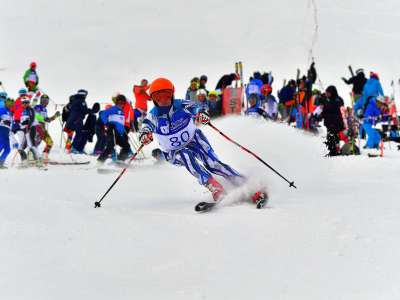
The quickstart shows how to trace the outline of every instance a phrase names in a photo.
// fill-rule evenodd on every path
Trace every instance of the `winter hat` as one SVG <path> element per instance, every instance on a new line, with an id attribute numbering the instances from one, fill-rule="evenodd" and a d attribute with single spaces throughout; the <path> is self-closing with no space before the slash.
<path id="1" fill-rule="evenodd" d="M 328 86 L 328 89 L 327 87 L 326 92 L 331 94 L 331 98 L 338 98 L 338 94 L 337 90 L 335 86 L 331 85 L 332 86 Z"/>
<path id="2" fill-rule="evenodd" d="M 36 69 L 37 65 L 36 62 L 31 62 L 30 65 L 31 70 L 32 69 Z"/>
<path id="3" fill-rule="evenodd" d="M 207 95 L 207 93 L 205 89 L 199 89 L 196 93 L 197 96 L 202 95 L 208 96 Z"/>
<path id="4" fill-rule="evenodd" d="M 207 82 L 208 81 L 208 77 L 205 75 L 201 75 L 200 77 L 200 81 L 204 81 Z"/>
<path id="5" fill-rule="evenodd" d="M 0 98 L 4 100 L 6 100 L 8 95 L 7 94 L 6 92 L 0 92 Z"/>
<path id="6" fill-rule="evenodd" d="M 210 91 L 208 95 L 211 96 L 216 96 L 217 97 L 218 96 L 218 92 L 214 90 L 212 91 Z"/>
<path id="7" fill-rule="evenodd" d="M 92 109 L 92 113 L 93 113 L 95 114 L 99 112 L 100 108 L 100 104 L 97 102 L 93 104 Z"/>
<path id="8" fill-rule="evenodd" d="M 372 71 L 370 73 L 370 78 L 374 78 L 378 80 L 379 80 L 379 75 L 376 73 Z"/>
<path id="9" fill-rule="evenodd" d="M 127 102 L 127 100 L 125 96 L 121 94 L 118 94 L 115 99 L 115 103 L 121 102 L 125 102 L 123 103 Z"/>
<path id="10" fill-rule="evenodd" d="M 381 103 L 386 104 L 387 102 L 387 98 L 383 96 L 380 95 L 376 97 L 376 100 Z"/>
<path id="11" fill-rule="evenodd" d="M 260 79 L 261 77 L 261 73 L 258 71 L 257 71 L 253 73 L 253 77 L 256 79 Z"/>

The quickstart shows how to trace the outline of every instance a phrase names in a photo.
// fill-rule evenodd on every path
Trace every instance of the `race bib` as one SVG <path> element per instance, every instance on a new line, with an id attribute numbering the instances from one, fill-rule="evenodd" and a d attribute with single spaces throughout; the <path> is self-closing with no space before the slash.
<path id="1" fill-rule="evenodd" d="M 177 131 L 171 131 L 169 126 L 163 126 L 159 127 L 160 133 L 155 133 L 160 146 L 161 150 L 165 152 L 169 152 L 173 150 L 177 150 L 182 148 L 186 146 L 193 138 L 195 133 L 196 128 L 193 121 L 190 119 L 186 126 Z"/>

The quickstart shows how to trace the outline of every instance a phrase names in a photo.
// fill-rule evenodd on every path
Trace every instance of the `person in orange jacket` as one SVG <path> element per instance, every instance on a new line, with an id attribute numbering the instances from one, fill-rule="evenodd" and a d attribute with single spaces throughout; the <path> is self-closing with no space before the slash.
<path id="1" fill-rule="evenodd" d="M 146 117 L 148 109 L 147 101 L 151 101 L 151 99 L 147 92 L 149 88 L 148 80 L 146 79 L 142 79 L 140 85 L 134 85 L 133 90 L 134 95 L 136 100 L 135 102 L 135 106 L 134 111 L 136 117 L 134 121 L 134 125 L 136 130 L 138 130 L 140 126 L 141 120 L 142 120 Z"/>

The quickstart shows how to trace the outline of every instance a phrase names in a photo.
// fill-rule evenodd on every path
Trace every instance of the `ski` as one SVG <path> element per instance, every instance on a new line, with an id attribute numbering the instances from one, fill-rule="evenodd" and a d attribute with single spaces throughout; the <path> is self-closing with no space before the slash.
<path id="1" fill-rule="evenodd" d="M 205 212 L 209 211 L 215 207 L 216 205 L 216 203 L 214 202 L 199 202 L 195 207 L 195 211 L 198 212 Z"/>
<path id="2" fill-rule="evenodd" d="M 261 209 L 267 205 L 268 201 L 268 196 L 267 192 L 263 191 L 255 193 L 253 196 L 247 197 L 244 198 L 250 198 L 250 200 L 256 204 L 256 209 Z M 198 212 L 207 212 L 215 208 L 220 201 L 223 201 L 221 200 L 217 201 L 219 202 L 199 202 L 195 207 L 195 211 Z"/>
<path id="3" fill-rule="evenodd" d="M 65 162 L 53 161 L 50 161 L 46 162 L 46 164 L 51 165 L 86 165 L 90 164 L 90 161 L 78 162 Z"/>
<path id="4" fill-rule="evenodd" d="M 97 173 L 102 174 L 111 174 L 120 172 L 122 171 L 118 169 L 104 168 L 98 168 L 97 171 Z"/>

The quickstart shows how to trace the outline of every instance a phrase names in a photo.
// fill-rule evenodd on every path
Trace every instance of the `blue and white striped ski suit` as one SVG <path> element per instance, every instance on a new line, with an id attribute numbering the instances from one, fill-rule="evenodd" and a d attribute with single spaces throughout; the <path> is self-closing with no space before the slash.
<path id="1" fill-rule="evenodd" d="M 196 108 L 190 105 L 190 102 L 182 100 L 174 100 L 172 106 L 167 108 L 155 106 L 143 121 L 142 132 L 152 132 L 156 137 L 158 141 L 165 158 L 168 162 L 178 166 L 184 166 L 193 176 L 197 178 L 200 184 L 204 185 L 212 176 L 212 174 L 219 175 L 233 182 L 240 182 L 243 178 L 239 173 L 229 166 L 220 161 L 209 142 L 200 129 L 196 128 L 194 121 L 194 112 Z"/>

